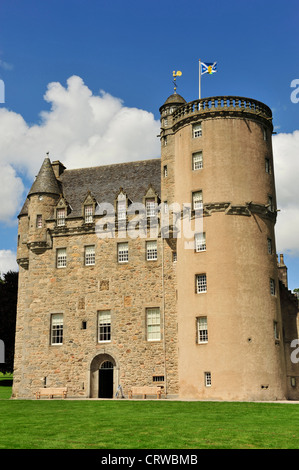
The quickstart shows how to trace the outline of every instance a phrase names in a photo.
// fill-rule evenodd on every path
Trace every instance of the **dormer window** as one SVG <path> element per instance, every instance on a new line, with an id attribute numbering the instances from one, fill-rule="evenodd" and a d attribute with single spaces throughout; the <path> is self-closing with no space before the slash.
<path id="1" fill-rule="evenodd" d="M 60 208 L 62 209 L 57 209 L 56 216 L 57 214 L 57 226 L 60 227 L 65 226 L 66 210 L 65 208 Z"/>
<path id="2" fill-rule="evenodd" d="M 84 219 L 85 223 L 92 223 L 93 221 L 93 205 L 85 205 L 84 208 Z"/>
<path id="3" fill-rule="evenodd" d="M 155 198 L 147 198 L 146 201 L 146 216 L 149 217 L 155 217 L 156 213 L 156 205 Z"/>

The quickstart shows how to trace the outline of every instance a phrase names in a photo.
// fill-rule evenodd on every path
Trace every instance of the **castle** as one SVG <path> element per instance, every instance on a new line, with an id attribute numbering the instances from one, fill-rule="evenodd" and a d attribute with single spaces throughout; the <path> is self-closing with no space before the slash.
<path id="1" fill-rule="evenodd" d="M 275 235 L 277 210 L 271 138 L 273 130 L 271 110 L 261 102 L 243 97 L 227 96 L 206 98 L 187 103 L 176 91 L 161 105 L 161 158 L 95 167 L 67 170 L 61 162 L 45 158 L 19 215 L 17 259 L 19 266 L 19 285 L 13 393 L 14 398 L 33 398 L 39 387 L 68 387 L 68 396 L 76 398 L 114 398 L 119 385 L 127 397 L 133 386 L 160 385 L 164 398 L 238 400 L 299 399 L 299 365 L 291 361 L 291 342 L 298 337 L 297 328 L 298 301 L 287 288 L 287 270 L 282 258 L 277 262 Z"/>

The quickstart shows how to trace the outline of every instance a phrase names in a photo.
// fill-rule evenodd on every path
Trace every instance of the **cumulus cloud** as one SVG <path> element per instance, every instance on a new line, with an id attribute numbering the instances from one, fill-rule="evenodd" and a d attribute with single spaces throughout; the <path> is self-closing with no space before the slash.
<path id="1" fill-rule="evenodd" d="M 57 82 L 50 83 L 44 96 L 45 101 L 50 103 L 50 110 L 41 112 L 39 123 L 32 125 L 27 124 L 21 115 L 4 108 L 0 109 L 0 165 L 4 170 L 5 177 L 3 195 L 10 197 L 9 205 L 0 212 L 0 221 L 6 221 L 20 209 L 21 203 L 25 196 L 22 180 L 25 175 L 32 180 L 37 173 L 47 152 L 52 160 L 60 159 L 67 168 L 74 168 L 107 164 L 158 157 L 160 153 L 160 143 L 156 136 L 159 134 L 160 124 L 154 118 L 153 114 L 140 109 L 125 107 L 121 99 L 112 96 L 101 90 L 98 95 L 94 95 L 79 76 L 72 76 L 67 81 L 66 87 Z"/>
<path id="2" fill-rule="evenodd" d="M 13 251 L 9 250 L 0 250 L 0 277 L 1 277 L 6 273 L 9 271 L 18 271 L 18 266 L 16 262 L 16 255 Z"/>
<path id="3" fill-rule="evenodd" d="M 286 253 L 293 256 L 299 256 L 299 129 L 291 133 L 284 133 L 278 134 L 273 137 L 273 150 L 275 170 L 276 188 L 279 212 L 276 226 L 277 252 Z"/>

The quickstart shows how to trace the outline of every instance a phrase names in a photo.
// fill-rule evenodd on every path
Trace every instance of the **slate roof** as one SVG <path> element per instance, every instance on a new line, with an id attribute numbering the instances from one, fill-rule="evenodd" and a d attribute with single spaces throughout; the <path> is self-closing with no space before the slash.
<path id="1" fill-rule="evenodd" d="M 50 175 L 53 170 L 49 168 L 48 161 L 45 160 L 38 176 L 33 184 L 28 196 L 39 191 L 43 193 L 48 192 L 53 193 L 55 189 L 57 194 L 62 194 L 72 210 L 68 217 L 73 217 L 82 216 L 82 205 L 89 191 L 98 203 L 105 202 L 113 204 L 121 188 L 127 196 L 132 202 L 141 202 L 146 193 L 147 189 L 151 185 L 159 197 L 161 193 L 161 162 L 160 158 L 146 160 L 86 168 L 65 170 L 61 175 L 58 183 L 53 172 L 56 184 L 52 181 L 52 175 L 47 178 L 44 173 L 46 167 Z M 28 197 L 19 215 L 23 215 L 27 214 Z"/>
<path id="2" fill-rule="evenodd" d="M 60 195 L 61 191 L 53 170 L 50 159 L 49 158 L 45 158 L 43 163 L 35 180 L 28 194 L 28 195 L 45 193 L 50 194 L 55 194 Z"/>

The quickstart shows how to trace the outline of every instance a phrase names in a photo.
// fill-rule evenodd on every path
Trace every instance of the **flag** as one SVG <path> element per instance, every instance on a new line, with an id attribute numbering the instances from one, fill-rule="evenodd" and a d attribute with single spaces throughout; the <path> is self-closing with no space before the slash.
<path id="1" fill-rule="evenodd" d="M 202 75 L 206 73 L 212 74 L 217 72 L 217 62 L 211 63 L 205 63 L 201 62 L 201 75 Z"/>

